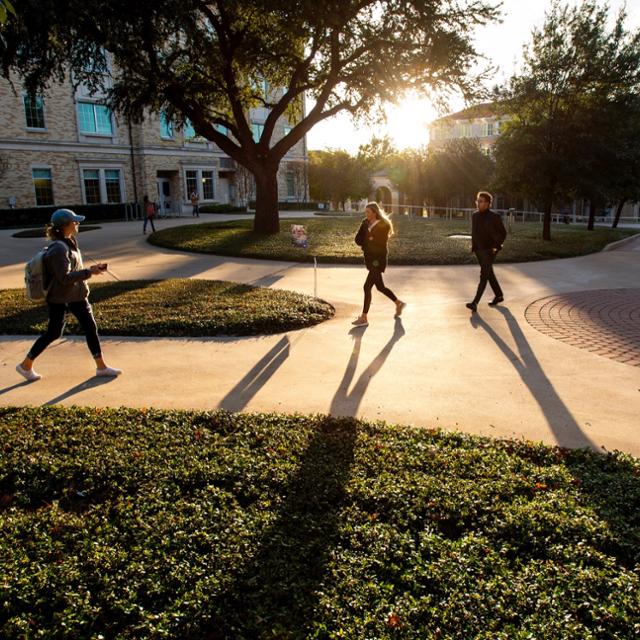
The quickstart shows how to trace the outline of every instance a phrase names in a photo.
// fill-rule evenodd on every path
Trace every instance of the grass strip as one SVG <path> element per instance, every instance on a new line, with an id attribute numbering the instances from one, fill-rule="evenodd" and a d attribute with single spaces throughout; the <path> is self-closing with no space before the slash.
<path id="1" fill-rule="evenodd" d="M 252 231 L 252 221 L 247 219 L 170 228 L 156 232 L 149 237 L 150 243 L 167 248 L 200 253 L 312 263 L 314 255 L 320 263 L 362 263 L 362 250 L 353 242 L 361 218 L 350 216 L 346 218 L 306 218 L 281 220 L 281 233 L 267 236 L 256 234 Z M 453 235 L 470 233 L 469 222 L 428 219 L 394 215 L 393 220 L 396 232 L 389 244 L 390 264 L 404 265 L 421 264 L 443 265 L 452 264 L 476 264 L 476 258 L 470 251 L 470 240 L 449 238 Z M 600 228 L 590 231 L 583 228 L 566 225 L 553 225 L 551 242 L 541 240 L 542 225 L 534 223 L 515 223 L 498 258 L 499 262 L 522 262 L 579 256 L 599 251 L 609 243 L 637 233 L 636 230 Z M 303 224 L 308 232 L 309 246 L 306 250 L 292 246 L 290 228 L 291 224 Z"/>
<path id="2" fill-rule="evenodd" d="M 182 638 L 197 639 L 340 638 L 489 640 L 635 638 L 640 630 L 640 460 L 625 454 L 560 449 L 523 441 L 501 441 L 461 434 L 322 416 L 45 407 L 0 409 L 0 563 L 0 636 L 8 640 L 30 637 L 63 638 Z"/>
<path id="3" fill-rule="evenodd" d="M 332 317 L 335 310 L 328 303 L 294 292 L 229 282 L 192 279 L 171 279 L 92 283 L 90 298 L 101 335 L 195 337 L 226 335 L 250 335 L 278 333 L 313 325 Z M 26 298 L 23 289 L 0 290 L 0 334 L 39 334 L 46 329 L 47 311 L 44 303 L 33 303 Z M 70 334 L 79 334 L 81 329 L 71 314 L 65 331 Z"/>

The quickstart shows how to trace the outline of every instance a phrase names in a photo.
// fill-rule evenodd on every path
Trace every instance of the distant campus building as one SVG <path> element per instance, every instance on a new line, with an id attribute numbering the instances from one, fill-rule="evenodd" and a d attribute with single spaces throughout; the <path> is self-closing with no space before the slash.
<path id="1" fill-rule="evenodd" d="M 430 146 L 434 148 L 442 148 L 453 140 L 467 138 L 476 140 L 483 153 L 491 154 L 492 149 L 501 133 L 502 127 L 509 119 L 507 115 L 498 114 L 494 104 L 489 102 L 472 106 L 434 121 L 429 127 L 430 139 Z M 500 194 L 496 194 L 496 199 L 494 204 L 495 208 L 505 208 L 511 206 L 528 211 L 536 211 L 535 207 L 526 200 L 508 201 Z M 565 208 L 565 213 L 573 217 L 587 215 L 586 208 L 586 201 L 576 200 L 569 207 Z M 627 203 L 623 210 L 622 215 L 636 220 L 640 219 L 640 203 Z"/>
<path id="2" fill-rule="evenodd" d="M 482 103 L 446 116 L 432 122 L 429 128 L 430 140 L 430 146 L 437 149 L 443 147 L 452 140 L 465 138 L 476 139 L 483 152 L 489 154 L 499 135 L 502 124 L 507 121 L 509 117 L 497 115 L 492 103 Z"/>
<path id="3" fill-rule="evenodd" d="M 0 208 L 27 208 L 35 206 L 140 202 L 145 194 L 158 203 L 161 213 L 191 212 L 190 194 L 195 191 L 200 197 L 200 206 L 213 203 L 243 205 L 254 196 L 247 173 L 213 143 L 198 137 L 190 123 L 180 129 L 162 116 L 150 115 L 141 123 L 128 122 L 100 104 L 100 97 L 81 85 L 75 90 L 70 78 L 62 83 L 53 83 L 43 95 L 32 98 L 22 90 L 20 80 L 14 77 L 14 87 L 5 79 L 0 80 L 0 107 L 5 123 L 0 134 Z M 306 201 L 308 160 L 305 138 L 287 153 L 281 165 L 278 180 L 280 201 Z M 254 137 L 260 137 L 268 113 L 266 109 L 252 109 L 249 114 Z M 282 117 L 275 129 L 275 138 L 285 135 L 291 124 Z"/>

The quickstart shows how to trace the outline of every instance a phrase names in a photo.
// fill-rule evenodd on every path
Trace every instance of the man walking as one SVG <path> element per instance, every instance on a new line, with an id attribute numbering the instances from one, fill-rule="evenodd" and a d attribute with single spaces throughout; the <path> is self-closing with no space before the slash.
<path id="1" fill-rule="evenodd" d="M 472 217 L 472 250 L 475 254 L 480 265 L 480 279 L 475 297 L 472 301 L 465 306 L 475 312 L 488 282 L 493 290 L 494 299 L 488 304 L 493 307 L 504 301 L 503 293 L 493 270 L 493 263 L 498 252 L 502 247 L 507 234 L 500 215 L 490 209 L 492 201 L 492 194 L 481 190 L 477 195 L 476 203 L 478 208 Z"/>

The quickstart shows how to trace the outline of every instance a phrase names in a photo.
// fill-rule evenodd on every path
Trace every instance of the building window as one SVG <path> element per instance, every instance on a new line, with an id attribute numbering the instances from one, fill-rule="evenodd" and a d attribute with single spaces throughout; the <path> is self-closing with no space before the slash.
<path id="1" fill-rule="evenodd" d="M 115 203 L 122 203 L 121 173 L 119 169 L 83 169 L 83 180 L 85 200 L 86 204 Z"/>
<path id="2" fill-rule="evenodd" d="M 486 136 L 493 136 L 494 134 L 494 124 L 492 123 L 487 123 L 486 126 Z"/>
<path id="3" fill-rule="evenodd" d="M 174 139 L 174 126 L 172 121 L 168 119 L 166 114 L 162 111 L 160 114 L 160 134 L 161 138 L 166 139 Z"/>
<path id="4" fill-rule="evenodd" d="M 80 132 L 85 134 L 112 135 L 113 131 L 111 113 L 106 106 L 88 102 L 78 102 L 78 116 Z"/>
<path id="5" fill-rule="evenodd" d="M 36 199 L 36 205 L 38 206 L 54 204 L 51 169 L 33 169 L 32 173 Z"/>
<path id="6" fill-rule="evenodd" d="M 287 197 L 295 197 L 295 176 L 294 172 L 287 172 L 286 177 L 286 181 Z"/>
<path id="7" fill-rule="evenodd" d="M 187 198 L 189 198 L 194 191 L 197 195 L 199 193 L 198 186 L 197 175 L 197 171 L 193 170 L 189 170 L 185 172 L 186 180 L 186 186 Z"/>
<path id="8" fill-rule="evenodd" d="M 101 202 L 100 191 L 100 183 L 99 170 L 84 170 L 83 175 L 85 194 L 85 200 L 87 204 L 98 204 Z"/>
<path id="9" fill-rule="evenodd" d="M 186 119 L 183 128 L 183 134 L 185 142 L 206 142 L 205 138 L 197 134 L 194 127 L 190 120 Z"/>
<path id="10" fill-rule="evenodd" d="M 202 201 L 207 201 L 214 200 L 215 194 L 215 170 L 203 169 L 185 170 L 186 192 L 187 200 L 194 191 Z"/>
<path id="11" fill-rule="evenodd" d="M 202 187 L 202 200 L 213 200 L 214 196 L 214 186 L 213 182 L 214 178 L 213 171 L 201 171 L 202 177 L 201 176 Z"/>
<path id="12" fill-rule="evenodd" d="M 45 129 L 44 110 L 44 99 L 40 96 L 33 97 L 26 95 L 23 98 L 26 123 L 27 128 L 34 129 Z"/>
<path id="13" fill-rule="evenodd" d="M 252 122 L 251 125 L 254 142 L 258 143 L 259 142 L 264 130 L 264 123 L 258 123 Z"/>
<path id="14" fill-rule="evenodd" d="M 106 196 L 107 203 L 119 203 L 122 201 L 120 185 L 120 170 L 113 170 L 109 169 L 104 171 L 104 175 Z"/>

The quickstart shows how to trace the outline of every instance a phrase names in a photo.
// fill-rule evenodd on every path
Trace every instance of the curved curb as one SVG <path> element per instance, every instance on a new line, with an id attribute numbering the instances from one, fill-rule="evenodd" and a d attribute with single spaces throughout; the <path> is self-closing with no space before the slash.
<path id="1" fill-rule="evenodd" d="M 620 248 L 620 247 L 637 240 L 640 238 L 640 233 L 638 233 L 633 235 L 611 243 L 607 245 L 601 250 L 602 252 L 616 250 Z"/>

